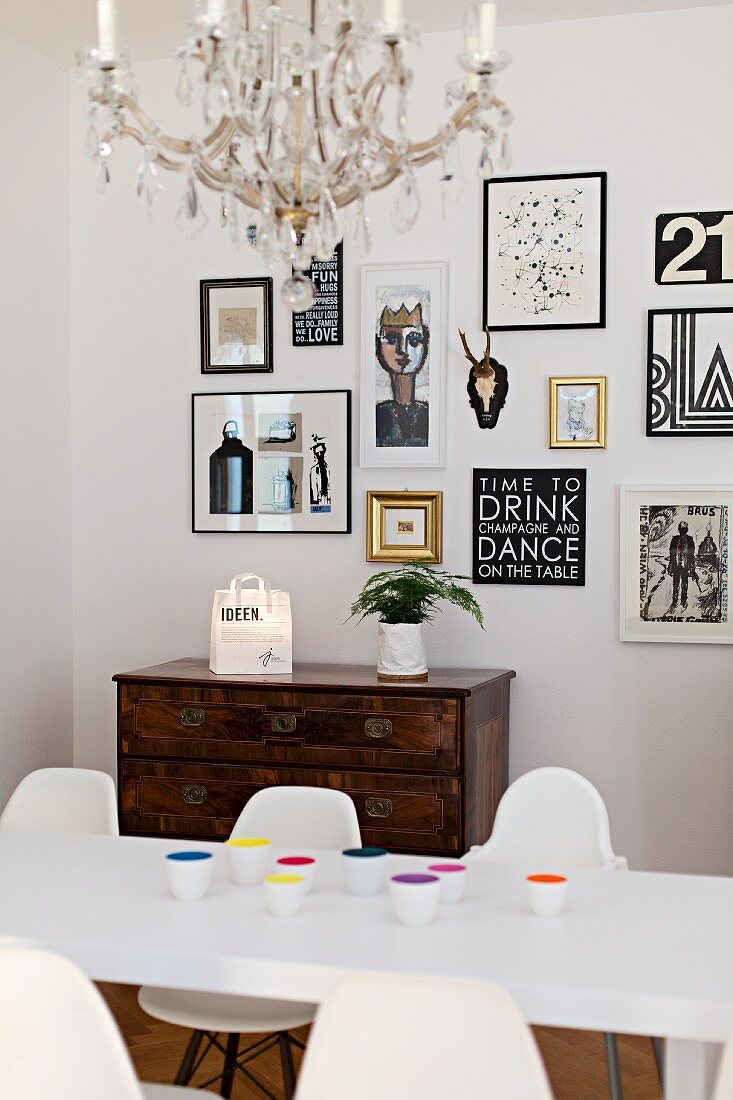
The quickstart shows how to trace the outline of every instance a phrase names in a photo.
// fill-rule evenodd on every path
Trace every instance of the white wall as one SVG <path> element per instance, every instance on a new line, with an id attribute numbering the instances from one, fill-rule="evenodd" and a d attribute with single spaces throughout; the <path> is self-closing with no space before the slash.
<path id="1" fill-rule="evenodd" d="M 23 774 L 40 766 L 71 763 L 71 515 L 69 409 L 68 74 L 63 67 L 0 32 L 0 317 L 2 321 L 2 429 L 0 436 L 1 493 L 0 560 L 0 807 Z"/>
<path id="2" fill-rule="evenodd" d="M 72 310 L 76 761 L 113 769 L 115 754 L 113 672 L 173 658 L 206 654 L 211 591 L 244 569 L 262 573 L 293 592 L 296 658 L 373 663 L 376 625 L 344 624 L 350 602 L 372 568 L 364 562 L 364 499 L 367 488 L 439 488 L 445 491 L 445 566 L 470 572 L 470 487 L 472 466 L 587 466 L 589 473 L 587 585 L 583 589 L 480 586 L 475 589 L 489 619 L 486 634 L 451 609 L 427 631 L 432 664 L 514 667 L 511 733 L 511 775 L 548 762 L 577 768 L 598 785 L 609 804 L 616 846 L 636 867 L 723 872 L 733 871 L 733 737 L 731 733 L 731 651 L 722 646 L 620 644 L 618 640 L 618 485 L 630 482 L 730 482 L 732 440 L 647 440 L 644 435 L 645 310 L 658 305 L 726 303 L 726 288 L 657 288 L 652 265 L 654 216 L 663 211 L 729 208 L 733 167 L 727 79 L 733 10 L 729 7 L 518 28 L 501 36 L 515 58 L 500 84 L 518 119 L 513 132 L 518 174 L 607 169 L 609 180 L 608 326 L 606 330 L 496 334 L 494 352 L 510 369 L 510 397 L 495 432 L 479 431 L 465 394 L 466 369 L 455 334 L 449 356 L 447 467 L 433 472 L 355 469 L 352 536 L 195 535 L 190 532 L 189 407 L 191 391 L 239 389 L 358 387 L 358 269 L 347 247 L 345 341 L 343 349 L 292 350 L 287 313 L 275 303 L 275 375 L 204 378 L 199 374 L 198 279 L 260 273 L 257 257 L 248 250 L 237 256 L 218 227 L 213 203 L 207 233 L 193 244 L 182 239 L 172 223 L 182 181 L 171 176 L 154 226 L 149 226 L 131 194 L 137 150 L 115 152 L 112 194 L 98 200 L 80 152 L 72 158 Z M 404 239 L 391 232 L 389 194 L 373 199 L 374 262 L 444 259 L 450 263 L 450 329 L 465 328 L 479 343 L 481 200 L 473 150 L 466 159 L 467 191 L 443 223 L 433 167 L 422 172 L 423 213 L 417 228 Z M 565 373 L 609 376 L 609 450 L 569 454 L 546 449 L 546 377 Z M 414 95 L 430 120 L 443 118 L 442 84 L 455 76 L 459 36 L 435 35 L 425 37 Z M 145 104 L 172 102 L 174 67 L 156 62 L 137 66 Z M 72 113 L 75 151 L 83 144 L 80 97 Z"/>

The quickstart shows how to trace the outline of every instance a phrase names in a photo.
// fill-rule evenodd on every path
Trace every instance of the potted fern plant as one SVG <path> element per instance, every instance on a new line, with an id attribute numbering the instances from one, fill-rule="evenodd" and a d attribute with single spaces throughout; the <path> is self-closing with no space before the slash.
<path id="1" fill-rule="evenodd" d="M 484 621 L 482 610 L 471 592 L 458 582 L 471 578 L 437 570 L 422 562 L 407 562 L 398 569 L 376 573 L 368 579 L 358 597 L 351 606 L 351 617 L 378 616 L 378 676 L 388 679 L 426 679 L 428 674 L 426 653 L 422 632 L 422 624 L 433 619 L 439 610 L 438 603 L 446 600 L 472 615 L 483 629 Z"/>

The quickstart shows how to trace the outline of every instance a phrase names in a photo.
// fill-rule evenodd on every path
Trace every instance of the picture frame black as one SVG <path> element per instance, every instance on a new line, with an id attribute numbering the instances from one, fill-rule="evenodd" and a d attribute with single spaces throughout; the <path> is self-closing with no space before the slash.
<path id="1" fill-rule="evenodd" d="M 289 390 L 201 393 L 191 395 L 191 528 L 193 533 L 233 533 L 351 534 L 352 528 L 352 391 L 345 389 L 328 390 Z M 330 398 L 342 403 L 340 410 L 334 409 L 333 415 L 342 415 L 343 446 L 332 449 L 340 463 L 340 474 L 331 480 L 344 499 L 332 511 L 331 507 L 314 507 L 312 497 L 310 509 L 299 509 L 300 514 L 306 516 L 306 523 L 300 523 L 294 512 L 275 514 L 272 510 L 262 511 L 253 504 L 259 494 L 255 491 L 251 509 L 247 514 L 257 518 L 246 524 L 212 522 L 211 501 L 211 484 L 202 487 L 201 463 L 208 462 L 210 479 L 212 453 L 201 453 L 202 436 L 197 429 L 197 404 L 217 405 L 216 399 L 224 399 L 218 419 L 226 424 L 236 410 L 236 399 L 252 399 L 250 416 L 279 415 L 278 411 L 268 412 L 268 406 L 277 411 L 288 403 L 281 399 L 315 398 Z M 318 421 L 310 400 L 290 403 L 298 408 L 305 439 L 298 443 L 287 440 L 274 447 L 280 464 L 300 461 L 301 492 L 305 492 L 303 475 L 308 451 L 312 452 L 315 470 L 318 455 L 310 441 L 316 437 L 309 429 Z M 258 438 L 259 425 L 254 424 L 254 437 L 247 440 L 251 445 L 250 476 L 253 484 L 260 481 L 259 461 L 272 462 L 273 456 L 262 452 L 263 440 Z M 206 513 L 202 503 L 208 496 L 210 509 Z M 312 481 L 308 491 L 312 495 Z"/>
<path id="2" fill-rule="evenodd" d="M 483 198 L 482 267 L 483 274 L 482 293 L 482 324 L 485 329 L 488 324 L 492 332 L 536 330 L 606 328 L 607 208 L 607 173 L 603 171 L 584 172 L 544 174 L 520 176 L 500 176 L 484 181 Z M 489 242 L 493 224 L 491 220 L 491 196 L 497 194 L 497 188 L 503 186 L 511 188 L 520 185 L 542 184 L 551 181 L 585 180 L 598 181 L 597 230 L 595 237 L 598 243 L 597 262 L 592 280 L 586 280 L 589 284 L 593 283 L 598 293 L 593 297 L 594 307 L 591 319 L 542 323 L 519 319 L 503 321 L 495 305 L 490 301 L 493 266 L 490 262 L 491 258 Z M 537 315 L 528 313 L 528 317 Z"/>
<path id="3" fill-rule="evenodd" d="M 273 278 L 268 276 L 261 277 L 201 279 L 199 292 L 201 368 L 201 374 L 226 374 L 273 373 Z M 236 314 L 243 315 L 246 326 L 254 325 L 253 338 L 237 342 L 219 341 L 219 316 L 212 315 L 215 308 L 221 312 L 229 308 L 232 315 L 232 323 L 235 329 L 240 326 Z M 219 358 L 226 359 L 227 349 L 231 359 L 251 357 L 250 347 L 256 347 L 256 362 L 215 362 L 212 350 L 215 342 L 219 348 Z M 255 317 L 250 316 L 254 309 Z"/>
<path id="4" fill-rule="evenodd" d="M 728 437 L 733 435 L 733 374 L 733 306 L 686 307 L 652 309 L 648 311 L 646 365 L 646 437 L 700 438 L 713 437 Z M 715 348 L 711 360 L 700 369 L 697 361 L 698 333 L 697 319 L 712 315 L 731 316 L 727 343 L 719 329 L 700 342 Z M 658 320 L 670 316 L 670 356 L 668 361 L 662 353 Z M 727 351 L 731 361 L 730 369 L 725 357 Z"/>

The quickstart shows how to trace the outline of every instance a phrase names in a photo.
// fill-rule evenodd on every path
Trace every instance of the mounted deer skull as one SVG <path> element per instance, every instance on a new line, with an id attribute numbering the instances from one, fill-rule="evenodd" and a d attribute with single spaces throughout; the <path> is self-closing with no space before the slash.
<path id="1" fill-rule="evenodd" d="M 483 358 L 479 361 L 472 354 L 466 340 L 465 333 L 459 330 L 459 335 L 463 345 L 465 355 L 471 364 L 467 389 L 470 403 L 476 414 L 480 428 L 495 428 L 501 410 L 504 406 L 508 390 L 508 373 L 506 367 L 490 356 L 490 332 L 487 325 L 486 332 L 486 348 Z"/>

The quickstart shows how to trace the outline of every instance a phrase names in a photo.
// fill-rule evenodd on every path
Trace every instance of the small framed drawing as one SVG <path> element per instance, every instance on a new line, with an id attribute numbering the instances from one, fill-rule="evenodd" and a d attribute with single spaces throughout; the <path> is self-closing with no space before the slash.
<path id="1" fill-rule="evenodd" d="M 447 263 L 425 263 L 412 265 L 365 266 L 362 271 L 361 465 L 365 467 L 415 467 L 444 465 L 444 381 L 446 354 Z"/>
<path id="2" fill-rule="evenodd" d="M 733 630 L 728 588 L 729 565 L 729 527 L 733 512 L 733 485 L 691 486 L 626 486 L 621 488 L 621 640 L 652 642 L 733 643 Z"/>
<path id="3" fill-rule="evenodd" d="M 391 562 L 421 561 L 432 563 L 442 562 L 442 491 L 415 492 L 369 491 L 367 495 L 367 540 L 366 561 Z"/>
<path id="4" fill-rule="evenodd" d="M 269 373 L 273 371 L 272 352 L 272 309 L 273 281 L 271 277 L 256 278 L 200 280 L 201 374 L 238 373 Z"/>
<path id="5" fill-rule="evenodd" d="M 193 532 L 275 532 L 348 533 L 351 528 L 351 394 L 348 390 L 241 393 L 201 393 L 192 395 L 192 428 Z"/>
<path id="6" fill-rule="evenodd" d="M 497 178 L 485 181 L 483 233 L 484 259 L 483 324 L 495 330 L 605 327 L 606 201 L 606 172 L 571 174 Z"/>
<path id="7" fill-rule="evenodd" d="M 606 377 L 550 377 L 549 382 L 549 448 L 606 448 Z"/>

